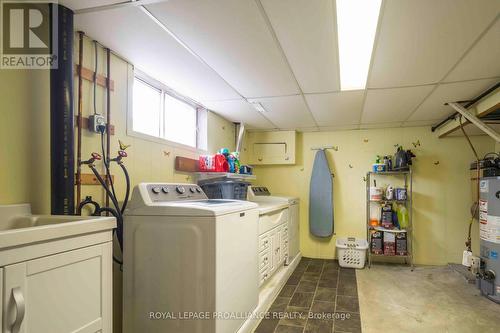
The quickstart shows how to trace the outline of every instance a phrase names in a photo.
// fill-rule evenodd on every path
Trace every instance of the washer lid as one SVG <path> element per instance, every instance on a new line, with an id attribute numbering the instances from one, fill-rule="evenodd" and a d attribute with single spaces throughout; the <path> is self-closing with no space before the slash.
<path id="1" fill-rule="evenodd" d="M 258 202 L 283 203 L 294 204 L 301 200 L 297 197 L 283 196 L 255 196 L 249 199 L 254 202 Z"/>
<path id="2" fill-rule="evenodd" d="M 284 201 L 280 201 L 270 202 L 271 201 L 266 202 L 262 201 L 263 202 L 256 202 L 258 205 L 259 215 L 263 215 L 271 213 L 288 208 L 289 207 L 289 203 Z"/>
<path id="3" fill-rule="evenodd" d="M 161 216 L 216 216 L 256 209 L 258 207 L 256 203 L 246 201 L 230 200 L 209 199 L 205 200 L 180 201 L 160 202 L 154 202 L 150 204 L 128 209 L 124 215 L 133 216 L 150 215 Z"/>

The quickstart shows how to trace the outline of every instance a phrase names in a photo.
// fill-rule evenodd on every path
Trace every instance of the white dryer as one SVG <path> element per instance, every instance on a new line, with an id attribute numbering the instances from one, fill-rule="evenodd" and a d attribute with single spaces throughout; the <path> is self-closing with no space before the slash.
<path id="1" fill-rule="evenodd" d="M 151 332 L 202 333 L 236 333 L 246 319 L 245 317 L 255 309 L 258 303 L 258 212 L 256 203 L 233 200 L 209 200 L 198 185 L 178 184 L 141 183 L 135 187 L 124 220 L 124 254 L 123 333 Z"/>
<path id="2" fill-rule="evenodd" d="M 299 220 L 300 222 L 299 207 L 300 199 L 296 197 L 277 195 L 278 196 L 272 195 L 268 188 L 264 186 L 249 186 L 247 197 L 249 201 L 256 202 L 259 206 L 261 213 L 264 213 L 275 208 L 279 208 L 284 204 L 289 205 L 289 214 L 288 219 L 289 233 L 288 254 L 290 263 L 300 252 L 299 243 Z"/>

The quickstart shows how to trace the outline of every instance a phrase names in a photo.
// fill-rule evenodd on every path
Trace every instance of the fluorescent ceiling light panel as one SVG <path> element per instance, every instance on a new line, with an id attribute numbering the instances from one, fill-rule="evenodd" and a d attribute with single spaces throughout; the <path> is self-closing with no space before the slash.
<path id="1" fill-rule="evenodd" d="M 337 0 L 336 3 L 339 52 L 340 72 L 341 90 L 356 90 L 365 88 L 377 26 L 381 3 L 381 0 Z"/>
<path id="2" fill-rule="evenodd" d="M 259 112 L 262 113 L 266 113 L 267 111 L 263 106 L 261 103 L 257 102 L 250 102 L 255 109 Z"/>

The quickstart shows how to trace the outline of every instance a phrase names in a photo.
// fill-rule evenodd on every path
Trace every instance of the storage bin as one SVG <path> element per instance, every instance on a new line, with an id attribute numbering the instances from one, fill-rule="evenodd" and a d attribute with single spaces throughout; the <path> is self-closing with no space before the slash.
<path id="1" fill-rule="evenodd" d="M 347 238 L 341 238 L 337 239 L 336 244 L 338 256 L 339 264 L 341 267 L 354 268 L 363 268 L 365 263 L 366 257 L 366 251 L 368 248 L 368 242 L 364 239 L 359 239 L 352 237 Z"/>
<path id="2" fill-rule="evenodd" d="M 245 182 L 228 180 L 217 181 L 209 180 L 211 181 L 199 182 L 200 186 L 208 197 L 208 198 L 213 199 L 224 199 L 247 200 L 247 191 L 249 183 Z"/>

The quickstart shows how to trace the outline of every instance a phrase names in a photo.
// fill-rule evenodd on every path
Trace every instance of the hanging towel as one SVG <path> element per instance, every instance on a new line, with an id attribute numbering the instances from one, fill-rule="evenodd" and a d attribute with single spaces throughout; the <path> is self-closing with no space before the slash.
<path id="1" fill-rule="evenodd" d="M 334 229 L 333 198 L 333 177 L 328 164 L 325 149 L 321 149 L 316 152 L 311 178 L 310 187 L 309 210 L 309 219 L 310 233 L 315 236 L 320 237 L 330 237 L 333 233 Z"/>

